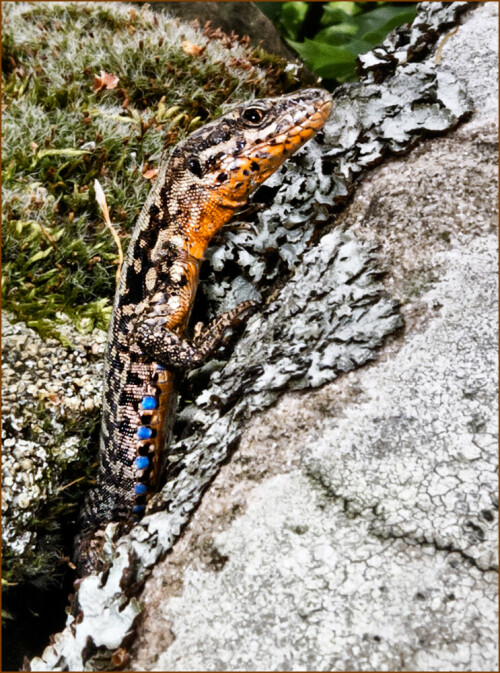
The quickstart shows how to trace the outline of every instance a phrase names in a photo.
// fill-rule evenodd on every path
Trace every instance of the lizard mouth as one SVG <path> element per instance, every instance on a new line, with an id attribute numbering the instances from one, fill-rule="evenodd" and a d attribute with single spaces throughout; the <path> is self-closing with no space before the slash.
<path id="1" fill-rule="evenodd" d="M 333 103 L 329 93 L 320 89 L 309 89 L 284 97 L 284 110 L 278 118 L 255 144 L 249 152 L 243 151 L 240 156 L 245 157 L 251 153 L 266 152 L 266 159 L 271 155 L 279 154 L 279 150 L 286 153 L 285 159 L 292 154 L 318 131 L 324 126 L 330 114 Z"/>
<path id="2" fill-rule="evenodd" d="M 272 174 L 285 161 L 321 129 L 327 121 L 333 105 L 330 93 L 320 89 L 309 89 L 282 97 L 281 109 L 274 119 L 263 128 L 256 129 L 253 133 L 253 138 L 236 154 L 228 158 L 226 166 L 221 167 L 232 177 L 231 186 L 235 197 L 251 192 Z"/>

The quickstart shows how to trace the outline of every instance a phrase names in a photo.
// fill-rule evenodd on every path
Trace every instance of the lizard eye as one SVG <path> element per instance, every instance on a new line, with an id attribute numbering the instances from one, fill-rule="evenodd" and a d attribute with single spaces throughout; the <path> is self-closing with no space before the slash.
<path id="1" fill-rule="evenodd" d="M 194 157 L 190 157 L 187 161 L 187 166 L 190 171 L 196 176 L 199 178 L 203 177 L 202 176 L 202 169 L 200 163 L 198 159 Z"/>
<path id="2" fill-rule="evenodd" d="M 264 117 L 264 113 L 261 109 L 257 108 L 251 108 L 251 107 L 244 110 L 242 114 L 243 119 L 253 125 L 257 125 L 262 121 Z"/>

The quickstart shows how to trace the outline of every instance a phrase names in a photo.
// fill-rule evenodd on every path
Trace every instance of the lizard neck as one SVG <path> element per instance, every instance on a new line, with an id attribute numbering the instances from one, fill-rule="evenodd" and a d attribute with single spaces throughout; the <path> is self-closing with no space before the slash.
<path id="1" fill-rule="evenodd" d="M 231 199 L 215 190 L 208 189 L 197 185 L 190 185 L 188 199 L 184 190 L 177 185 L 175 190 L 171 190 L 166 199 L 168 217 L 165 228 L 161 231 L 156 244 L 151 253 L 152 262 L 160 256 L 165 245 L 176 245 L 197 260 L 202 260 L 206 250 L 215 234 L 231 219 L 237 208 L 243 204 Z"/>

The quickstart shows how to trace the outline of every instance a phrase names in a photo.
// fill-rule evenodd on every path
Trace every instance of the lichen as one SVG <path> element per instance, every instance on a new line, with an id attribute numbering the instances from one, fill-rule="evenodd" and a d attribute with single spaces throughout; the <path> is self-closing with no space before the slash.
<path id="1" fill-rule="evenodd" d="M 72 346 L 63 346 L 57 339 L 42 341 L 36 333 L 22 323 L 13 324 L 5 312 L 2 316 L 2 380 L 3 386 L 2 443 L 4 449 L 2 464 L 2 502 L 3 576 L 9 583 L 18 585 L 27 582 L 43 588 L 61 576 L 63 568 L 59 562 L 63 553 L 62 532 L 75 517 L 82 494 L 91 481 L 91 465 L 94 461 L 91 438 L 95 433 L 99 419 L 102 361 L 106 334 L 97 330 L 87 335 L 80 335 L 69 321 L 60 325 L 61 333 Z M 88 371 L 82 375 L 83 366 Z M 4 598 L 10 593 L 7 588 Z"/>

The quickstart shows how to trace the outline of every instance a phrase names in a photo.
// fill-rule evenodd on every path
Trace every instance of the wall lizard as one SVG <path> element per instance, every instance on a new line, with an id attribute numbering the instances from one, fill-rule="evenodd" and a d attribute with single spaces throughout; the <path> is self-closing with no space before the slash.
<path id="1" fill-rule="evenodd" d="M 77 561 L 79 573 L 84 575 L 103 566 L 100 557 L 104 529 L 109 522 L 123 522 L 124 530 L 143 515 L 148 500 L 161 486 L 165 478 L 169 442 L 177 402 L 176 379 L 181 371 L 201 363 L 219 344 L 226 329 L 245 319 L 255 308 L 256 302 L 248 301 L 217 317 L 204 327 L 196 324 L 192 341 L 187 341 L 186 334 L 204 254 L 212 238 L 246 201 L 251 193 L 324 125 L 332 108 L 331 94 L 320 89 L 307 89 L 276 98 L 261 99 L 237 106 L 231 112 L 196 131 L 173 149 L 168 160 L 161 165 L 158 176 L 135 225 L 117 289 L 108 333 L 97 483 L 88 496 L 82 515 L 82 532 L 77 542 Z"/>

